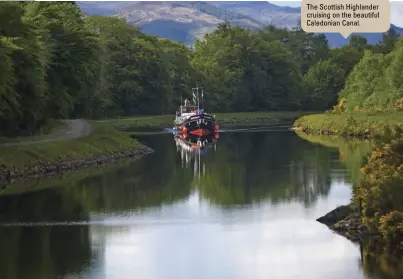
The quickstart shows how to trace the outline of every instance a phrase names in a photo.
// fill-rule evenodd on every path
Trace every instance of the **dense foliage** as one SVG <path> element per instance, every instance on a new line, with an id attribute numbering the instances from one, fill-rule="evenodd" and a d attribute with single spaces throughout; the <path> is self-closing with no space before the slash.
<path id="1" fill-rule="evenodd" d="M 403 177 L 402 173 L 403 167 L 403 141 L 401 140 L 394 140 L 374 151 L 369 159 L 367 164 L 362 168 L 363 178 L 356 190 L 356 199 L 361 201 L 363 210 L 363 222 L 373 231 L 379 231 L 387 242 L 393 246 L 399 244 L 403 238 L 403 216 L 402 191 Z"/>
<path id="2" fill-rule="evenodd" d="M 403 39 L 399 39 L 395 33 L 389 32 L 384 38 L 384 46 L 375 48 L 371 50 L 366 49 L 362 58 L 348 77 L 344 89 L 340 93 L 340 103 L 344 102 L 344 107 L 341 111 L 380 111 L 403 110 L 403 85 L 402 81 L 403 65 Z"/>
<path id="3" fill-rule="evenodd" d="M 318 110 L 330 109 L 337 100 L 338 92 L 344 87 L 345 79 L 352 70 L 345 92 L 350 92 L 358 71 L 367 63 L 382 63 L 389 74 L 382 92 L 388 90 L 392 95 L 381 102 L 394 103 L 400 96 L 399 69 L 401 62 L 393 62 L 403 54 L 400 47 L 388 54 L 397 40 L 397 34 L 385 34 L 384 42 L 372 48 L 377 54 L 366 53 L 358 66 L 354 68 L 369 47 L 362 37 L 353 37 L 349 46 L 331 51 L 324 35 L 308 34 L 298 28 L 294 30 L 280 29 L 273 26 L 254 31 L 222 24 L 214 32 L 207 35 L 191 49 L 181 44 L 147 35 L 117 17 L 84 16 L 75 2 L 1 2 L 0 7 L 0 135 L 32 134 L 51 119 L 66 118 L 107 118 L 132 115 L 173 113 L 178 105 L 181 98 L 191 97 L 190 89 L 198 81 L 205 87 L 206 105 L 209 111 L 217 111 Z M 369 95 L 365 88 L 356 92 L 364 96 Z M 371 81 L 364 84 L 371 89 Z M 381 66 L 372 71 L 381 71 Z"/>
<path id="4" fill-rule="evenodd" d="M 5 2 L 0 5 L 0 133 L 8 135 L 20 134 L 24 132 L 32 133 L 51 118 L 67 118 L 78 117 L 93 118 L 121 116 L 139 114 L 154 114 L 171 112 L 182 94 L 188 94 L 188 86 L 195 83 L 195 72 L 189 61 L 190 50 L 183 45 L 143 34 L 136 28 L 127 24 L 123 20 L 107 17 L 84 17 L 77 5 L 73 2 L 52 2 L 31 3 Z"/>

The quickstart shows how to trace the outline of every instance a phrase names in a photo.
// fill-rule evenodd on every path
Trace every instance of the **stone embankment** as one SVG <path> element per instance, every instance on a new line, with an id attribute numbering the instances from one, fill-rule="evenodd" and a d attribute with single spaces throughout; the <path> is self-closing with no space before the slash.
<path id="1" fill-rule="evenodd" d="M 9 183 L 14 180 L 35 177 L 39 177 L 50 176 L 61 173 L 70 172 L 75 170 L 107 164 L 116 163 L 125 158 L 140 157 L 151 153 L 155 150 L 145 146 L 146 147 L 139 147 L 123 151 L 100 155 L 85 159 L 67 160 L 61 160 L 53 162 L 37 162 L 33 165 L 27 165 L 23 167 L 15 168 L 4 168 L 0 167 L 0 185 L 4 185 Z"/>
<path id="2" fill-rule="evenodd" d="M 240 119 L 232 118 L 234 119 L 219 120 L 218 122 L 221 124 L 254 124 L 261 123 L 276 124 L 284 122 L 290 122 L 294 119 L 287 119 L 271 118 L 267 118 L 261 117 L 263 118 L 255 118 L 247 119 L 249 118 Z"/>
<path id="3" fill-rule="evenodd" d="M 349 132 L 349 133 L 337 131 L 333 131 L 324 129 L 316 130 L 308 128 L 298 127 L 295 126 L 290 129 L 293 131 L 298 132 L 302 132 L 306 134 L 314 135 L 335 136 L 340 136 L 354 138 L 363 139 L 371 139 L 375 137 L 375 136 L 370 134 L 369 131 L 361 132 Z"/>
<path id="4" fill-rule="evenodd" d="M 329 227 L 333 231 L 340 235 L 345 237 L 350 240 L 357 243 L 358 242 L 362 243 L 369 240 L 373 245 L 385 248 L 391 253 L 395 255 L 403 256 L 403 241 L 392 244 L 385 240 L 379 232 L 374 232 L 368 229 L 361 221 L 360 210 L 359 206 L 352 203 L 348 205 L 340 206 L 316 220 L 317 221 Z"/>
<path id="5" fill-rule="evenodd" d="M 267 117 L 263 116 L 261 117 L 239 118 L 232 118 L 224 119 L 222 120 L 218 119 L 218 123 L 221 125 L 228 125 L 237 124 L 235 125 L 244 124 L 269 124 L 273 125 L 278 124 L 285 124 L 283 123 L 290 124 L 291 127 L 293 123 L 293 122 L 297 120 L 300 116 L 299 116 L 289 115 L 291 116 L 271 117 Z"/>
<path id="6" fill-rule="evenodd" d="M 366 226 L 361 222 L 360 214 L 360 210 L 359 206 L 352 203 L 352 204 L 340 206 L 323 216 L 317 219 L 317 221 L 328 226 L 332 230 L 337 233 L 353 241 L 357 241 L 361 240 L 365 237 L 370 236 L 374 236 L 375 234 L 370 232 Z"/>

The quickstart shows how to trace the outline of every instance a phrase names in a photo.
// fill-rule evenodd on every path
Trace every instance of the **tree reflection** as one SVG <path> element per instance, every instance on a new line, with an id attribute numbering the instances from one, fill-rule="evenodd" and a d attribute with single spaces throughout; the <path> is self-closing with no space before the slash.
<path id="1" fill-rule="evenodd" d="M 172 203 L 188 197 L 194 185 L 203 198 L 219 206 L 227 206 L 265 202 L 277 203 L 287 201 L 299 202 L 308 207 L 312 206 L 320 197 L 328 195 L 333 181 L 345 178 L 344 168 L 339 161 L 339 150 L 345 150 L 345 164 L 355 166 L 361 159 L 361 153 L 352 147 L 343 149 L 323 147 L 308 142 L 286 132 L 272 132 L 268 133 L 222 133 L 214 151 L 214 147 L 200 157 L 204 166 L 201 170 L 201 176 L 194 176 L 194 169 L 182 167 L 182 149 L 177 150 L 176 143 L 172 141 L 172 135 L 147 136 L 140 139 L 157 151 L 137 161 L 129 161 L 123 164 L 100 169 L 89 170 L 38 181 L 29 181 L 32 185 L 31 189 L 48 189 L 27 194 L 0 197 L 0 223 L 5 224 L 27 222 L 84 222 L 90 220 L 91 213 L 119 213 L 159 206 L 163 204 Z M 93 265 L 92 261 L 100 256 L 94 253 L 90 237 L 99 236 L 100 246 L 104 246 L 101 239 L 109 232 L 103 227 L 98 232 L 90 231 L 90 226 L 58 226 L 54 226 L 10 227 L 0 226 L 0 278 L 11 279 L 18 279 L 70 277 L 84 272 L 86 265 Z M 401 267 L 398 263 L 373 253 L 363 253 L 363 269 L 369 277 L 383 275 L 378 278 L 390 278 L 401 275 Z M 194 156 L 190 167 L 194 166 Z M 371 249 L 363 247 L 364 252 Z"/>
<path id="2" fill-rule="evenodd" d="M 359 244 L 362 252 L 362 261 L 360 264 L 364 273 L 368 278 L 373 279 L 386 279 L 403 278 L 403 255 L 397 255 L 391 251 L 385 250 L 382 244 L 375 240 L 368 240 Z"/>
<path id="3" fill-rule="evenodd" d="M 368 141 L 345 139 L 338 137 L 299 134 L 299 136 L 314 143 L 318 143 L 324 146 L 337 148 L 341 160 L 345 165 L 354 186 L 354 200 L 361 200 L 363 208 L 363 222 L 367 225 L 374 227 L 375 231 L 380 230 L 379 220 L 381 213 L 385 215 L 392 211 L 394 214 L 401 213 L 402 204 L 401 185 L 402 183 L 401 172 L 396 171 L 401 164 L 402 160 L 402 140 L 397 140 L 389 144 L 382 141 Z M 386 232 L 381 230 L 383 238 L 379 237 L 370 237 L 360 243 L 361 257 L 360 265 L 367 278 L 382 279 L 403 278 L 403 258 L 399 249 L 400 238 L 396 241 L 388 242 L 392 240 L 387 237 L 390 232 L 393 237 L 399 236 L 399 227 L 391 225 Z M 395 223 L 401 224 L 399 221 Z"/>
<path id="4" fill-rule="evenodd" d="M 39 192 L 20 196 L 3 197 L 0 202 L 0 208 L 3 215 L 1 219 L 2 223 L 0 230 L 0 278 L 9 279 L 17 279 L 21 278 L 28 279 L 41 278 L 46 279 L 62 277 L 69 274 L 78 273 L 91 261 L 92 254 L 89 228 L 85 226 L 58 226 L 54 225 L 42 226 L 29 226 L 31 222 L 84 221 L 88 219 L 87 213 L 81 203 L 68 196 L 61 196 L 52 191 L 45 194 Z M 28 226 L 15 224 L 16 223 L 27 222 Z"/>
<path id="5" fill-rule="evenodd" d="M 23 187 L 17 184 L 32 184 L 38 189 L 49 189 L 37 193 L 37 199 L 44 200 L 48 203 L 52 203 L 57 207 L 60 203 L 60 199 L 74 200 L 84 208 L 85 212 L 109 212 L 128 211 L 139 208 L 157 206 L 163 203 L 170 203 L 187 197 L 190 192 L 192 179 L 192 175 L 189 171 L 180 169 L 180 161 L 173 146 L 166 148 L 168 143 L 173 140 L 169 137 L 159 135 L 146 138 L 149 144 L 159 150 L 139 160 L 126 162 L 126 163 L 97 170 L 89 170 L 36 181 L 22 182 L 17 183 L 16 188 Z M 51 209 L 48 213 L 44 211 L 38 215 L 48 219 L 52 213 Z M 63 220 L 67 213 L 62 210 L 61 217 L 56 217 Z M 32 189 L 32 185 L 24 185 L 25 188 Z M 9 209 L 3 212 L 14 212 L 15 210 Z M 19 196 L 15 196 L 11 199 L 19 200 Z M 35 203 L 41 204 L 41 201 L 36 200 Z M 16 187 L 10 184 L 9 188 Z M 47 197 L 52 194 L 52 198 Z M 27 220 L 31 220 L 28 215 Z"/>
<path id="6" fill-rule="evenodd" d="M 348 139 L 336 136 L 332 136 L 314 135 L 302 133 L 296 134 L 301 138 L 311 143 L 318 144 L 325 147 L 334 149 L 338 150 L 337 160 L 340 160 L 343 164 L 347 171 L 349 180 L 355 185 L 361 180 L 362 176 L 360 170 L 361 168 L 372 151 L 378 143 L 368 140 Z"/>
<path id="7" fill-rule="evenodd" d="M 38 181 L 31 181 L 32 187 L 46 190 L 20 195 L 4 196 L 0 198 L 0 278 L 9 279 L 52 278 L 67 277 L 72 274 L 83 272 L 85 266 L 89 264 L 94 256 L 91 247 L 89 226 L 75 224 L 90 220 L 90 214 L 95 212 L 114 213 L 155 206 L 176 201 L 189 196 L 192 179 L 192 173 L 182 169 L 174 147 L 163 149 L 140 160 L 96 171 L 86 171 Z M 166 137 L 149 139 L 158 145 L 166 146 Z M 29 223 L 33 226 L 21 226 L 21 223 Z"/>
<path id="8" fill-rule="evenodd" d="M 275 202 L 296 200 L 302 202 L 309 208 L 321 195 L 325 196 L 329 193 L 331 180 L 331 170 L 339 167 L 330 160 L 336 151 L 307 143 L 290 133 L 280 132 L 271 133 L 241 133 L 233 134 L 227 133 L 223 134 L 213 156 L 208 156 L 206 167 L 206 174 L 198 181 L 194 181 L 203 197 L 218 205 L 227 206 L 238 204 L 248 204 L 265 200 Z"/>

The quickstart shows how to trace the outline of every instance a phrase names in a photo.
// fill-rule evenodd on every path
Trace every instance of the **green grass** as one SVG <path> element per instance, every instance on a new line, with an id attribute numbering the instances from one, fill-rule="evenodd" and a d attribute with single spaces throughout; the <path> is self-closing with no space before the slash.
<path id="1" fill-rule="evenodd" d="M 128 129 L 133 128 L 161 128 L 172 127 L 173 123 L 174 115 L 163 115 L 161 116 L 148 116 L 106 120 L 92 121 L 93 132 L 89 137 L 78 139 L 62 141 L 37 143 L 26 145 L 6 147 L 0 147 L 0 167 L 12 168 L 27 165 L 34 165 L 40 162 L 51 162 L 59 160 L 78 159 L 89 158 L 96 155 L 105 154 L 142 146 L 139 142 L 130 138 L 129 134 L 119 130 L 124 128 Z M 309 114 L 311 112 L 253 112 L 251 113 L 219 113 L 215 114 L 220 125 L 227 122 L 237 121 L 237 124 L 241 124 L 243 120 L 250 122 L 256 120 L 293 120 L 303 115 Z M 39 140 L 43 137 L 29 137 L 22 140 Z M 150 132 L 142 131 L 137 134 L 150 134 Z"/>
<path id="2" fill-rule="evenodd" d="M 262 120 L 270 120 L 274 119 L 283 120 L 294 120 L 304 115 L 313 113 L 315 112 L 297 111 L 293 112 L 256 112 L 234 113 L 210 113 L 215 116 L 219 124 L 224 124 L 229 122 L 234 121 L 242 122 L 243 120 L 247 121 Z M 119 128 L 167 128 L 172 127 L 175 115 L 163 115 L 161 116 L 139 117 L 107 120 L 103 120 L 98 122 L 107 122 L 112 124 Z"/>
<path id="3" fill-rule="evenodd" d="M 92 122 L 93 131 L 91 135 L 85 138 L 62 141 L 41 143 L 9 147 L 0 147 L 0 167 L 6 167 L 6 168 L 37 164 L 39 162 L 49 162 L 68 159 L 80 159 L 89 158 L 96 155 L 105 154 L 142 146 L 138 141 L 134 140 L 126 133 L 116 130 L 113 126 L 108 123 L 102 123 Z"/>
<path id="4" fill-rule="evenodd" d="M 118 119 L 108 120 L 108 122 L 113 124 L 116 127 L 122 128 L 126 127 L 147 128 L 159 128 L 172 127 L 174 118 L 174 115 L 163 115 L 161 116 L 149 116 L 129 118 Z"/>
<path id="5" fill-rule="evenodd" d="M 277 112 L 256 112 L 234 113 L 219 113 L 215 114 L 218 121 L 222 121 L 239 120 L 252 120 L 267 119 L 271 119 L 288 120 L 295 119 L 304 115 L 311 114 L 315 112 L 299 111 L 290 111 L 292 112 L 284 111 L 279 111 Z"/>
<path id="6" fill-rule="evenodd" d="M 301 130 L 309 133 L 324 134 L 331 134 L 345 136 L 365 136 L 379 138 L 391 138 L 401 136 L 403 129 L 403 112 L 387 112 L 371 113 L 357 112 L 355 113 L 349 113 L 331 114 L 333 113 L 305 115 L 294 122 L 294 126 L 295 130 Z"/>

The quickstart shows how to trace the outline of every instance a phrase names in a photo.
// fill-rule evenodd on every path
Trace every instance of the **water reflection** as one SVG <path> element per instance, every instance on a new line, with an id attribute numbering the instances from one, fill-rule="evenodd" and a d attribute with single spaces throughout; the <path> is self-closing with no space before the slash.
<path id="1" fill-rule="evenodd" d="M 30 183 L 43 190 L 22 195 L 14 195 L 10 192 L 1 192 L 0 207 L 0 279 L 67 278 L 138 278 L 142 279 L 185 278 L 293 278 L 297 277 L 318 278 L 394 278 L 387 276 L 393 269 L 395 278 L 403 274 L 393 265 L 388 265 L 389 272 L 386 272 L 381 258 L 364 253 L 363 266 L 357 264 L 360 260 L 360 249 L 347 240 L 330 232 L 327 228 L 313 220 L 350 199 L 351 190 L 344 166 L 340 161 L 338 150 L 311 144 L 288 132 L 221 134 L 219 141 L 213 140 L 204 153 L 202 148 L 192 152 L 181 143 L 172 140 L 172 135 L 145 136 L 140 139 L 157 151 L 137 161 L 38 181 L 19 182 L 18 189 L 30 188 Z M 195 159 L 200 159 L 195 177 Z M 29 222 L 30 228 L 20 224 Z M 186 157 L 191 164 L 186 168 Z M 366 246 L 363 251 L 372 250 Z"/>
<path id="2" fill-rule="evenodd" d="M 295 200 L 303 202 L 304 206 L 308 208 L 314 204 L 318 197 L 328 195 L 332 180 L 345 181 L 345 171 L 337 159 L 337 151 L 308 143 L 286 133 L 241 133 L 233 137 L 229 136 L 223 137 L 220 142 L 220 147 L 214 155 L 209 157 L 205 175 L 197 184 L 198 189 L 203 197 L 218 205 L 250 204 L 256 202 L 271 202 L 276 203 Z"/>
<path id="3" fill-rule="evenodd" d="M 67 226 L 34 226 L 28 227 L 18 226 L 0 227 L 0 278 L 8 279 L 33 278 L 63 278 L 70 274 L 77 274 L 89 266 L 96 255 L 92 253 L 90 227 L 86 226 L 71 227 Z M 67 195 L 59 195 L 54 192 L 45 195 L 37 193 L 16 197 L 5 197 L 1 199 L 0 208 L 2 225 L 17 222 L 40 222 L 77 221 L 88 220 L 88 215 L 82 203 Z"/>
<path id="4" fill-rule="evenodd" d="M 174 135 L 174 140 L 176 144 L 177 150 L 180 154 L 182 163 L 182 169 L 185 165 L 188 169 L 193 164 L 192 169 L 193 167 L 194 176 L 200 177 L 200 174 L 202 171 L 205 176 L 205 161 L 201 162 L 201 157 L 207 153 L 209 149 L 215 151 L 217 146 L 217 141 L 219 137 L 218 133 L 205 136 L 196 136 L 189 134 L 178 134 Z"/>
<path id="5" fill-rule="evenodd" d="M 400 256 L 393 256 L 385 250 L 374 241 L 366 241 L 360 244 L 360 248 L 362 252 L 362 261 L 359 263 L 362 268 L 363 272 L 368 279 L 394 279 L 403 278 L 403 258 Z"/>

